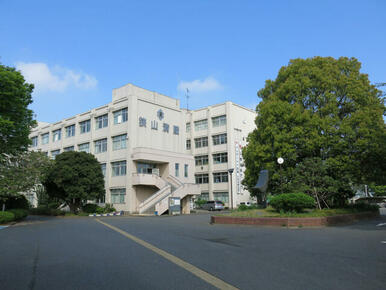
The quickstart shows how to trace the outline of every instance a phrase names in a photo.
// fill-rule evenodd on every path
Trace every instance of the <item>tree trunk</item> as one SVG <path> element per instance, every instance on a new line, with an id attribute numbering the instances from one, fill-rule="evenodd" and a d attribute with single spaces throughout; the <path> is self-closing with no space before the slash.
<path id="1" fill-rule="evenodd" d="M 5 203 L 3 203 L 2 206 L 2 211 L 5 211 Z"/>

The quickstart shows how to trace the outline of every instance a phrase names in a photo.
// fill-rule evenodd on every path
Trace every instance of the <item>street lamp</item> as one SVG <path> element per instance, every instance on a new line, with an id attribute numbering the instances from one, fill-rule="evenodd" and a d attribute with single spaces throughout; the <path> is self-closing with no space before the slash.
<path id="1" fill-rule="evenodd" d="M 283 194 L 283 187 L 282 189 L 283 184 L 282 179 L 282 164 L 284 163 L 284 159 L 281 157 L 280 156 L 277 160 L 278 165 L 279 164 L 280 168 L 280 172 L 281 186 L 281 190 Z"/>
<path id="2" fill-rule="evenodd" d="M 228 171 L 230 175 L 230 179 L 231 195 L 231 208 L 233 211 L 233 191 L 232 178 L 232 174 L 234 170 L 235 169 L 231 168 L 229 169 L 228 170 Z"/>

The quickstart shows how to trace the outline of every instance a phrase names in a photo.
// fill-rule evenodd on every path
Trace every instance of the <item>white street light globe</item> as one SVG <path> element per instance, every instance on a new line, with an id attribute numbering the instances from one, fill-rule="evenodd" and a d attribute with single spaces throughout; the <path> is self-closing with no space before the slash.
<path id="1" fill-rule="evenodd" d="M 284 163 L 284 159 L 281 157 L 280 156 L 277 160 L 278 165 L 279 164 L 283 164 Z"/>

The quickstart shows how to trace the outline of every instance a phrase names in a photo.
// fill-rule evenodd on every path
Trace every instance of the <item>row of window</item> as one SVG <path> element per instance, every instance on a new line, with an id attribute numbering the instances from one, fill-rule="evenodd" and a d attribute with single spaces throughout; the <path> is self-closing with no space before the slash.
<path id="1" fill-rule="evenodd" d="M 219 172 L 213 173 L 213 182 L 215 183 L 219 183 L 228 182 L 228 173 L 227 171 L 225 172 Z M 195 174 L 195 180 L 196 184 L 205 184 L 209 183 L 209 174 L 207 173 L 204 173 L 200 174 Z"/>
<path id="2" fill-rule="evenodd" d="M 218 153 L 212 154 L 214 164 L 227 163 L 228 161 L 228 157 L 227 152 L 223 152 L 225 153 Z M 199 156 L 195 156 L 195 165 L 198 166 L 207 165 L 208 163 L 208 155 L 201 155 Z"/>
<path id="3" fill-rule="evenodd" d="M 227 135 L 226 133 L 222 133 L 224 134 L 213 135 L 212 138 L 213 145 L 217 145 L 226 144 L 227 142 Z M 208 146 L 208 138 L 206 135 L 205 137 L 201 137 L 197 138 L 194 139 L 195 144 L 195 148 L 209 147 Z M 186 149 L 189 150 L 191 149 L 191 141 L 192 140 L 188 139 L 186 141 Z"/>
<path id="4" fill-rule="evenodd" d="M 120 124 L 128 121 L 128 117 L 128 110 L 129 109 L 126 108 L 113 112 L 114 124 Z M 101 116 L 95 117 L 95 128 L 100 129 L 104 128 L 108 126 L 108 113 Z M 84 120 L 86 121 L 79 122 L 79 126 L 80 134 L 88 133 L 91 129 L 91 120 Z M 67 138 L 75 136 L 75 124 L 65 127 L 65 137 Z M 62 129 L 58 129 L 53 131 L 52 132 L 52 142 L 60 141 L 62 137 Z M 49 143 L 49 132 L 41 135 L 41 144 L 43 145 Z M 38 136 L 34 136 L 36 137 L 32 137 L 32 147 L 38 146 Z"/>
<path id="5" fill-rule="evenodd" d="M 212 120 L 212 127 L 217 127 L 226 125 L 226 115 L 220 115 L 222 116 L 213 117 Z M 203 120 L 194 121 L 194 125 L 195 131 L 197 131 L 206 130 L 208 127 L 208 121 L 207 119 L 203 119 Z M 191 128 L 191 126 L 190 122 L 188 123 L 186 123 L 186 132 L 190 132 Z"/>
<path id="6" fill-rule="evenodd" d="M 122 134 L 124 135 L 120 135 L 112 137 L 112 148 L 115 152 L 115 150 L 126 149 L 127 147 L 127 134 Z M 94 152 L 95 154 L 102 153 L 107 151 L 107 138 L 106 138 L 94 141 Z M 78 151 L 90 153 L 90 144 L 88 141 L 87 143 L 79 144 L 78 147 Z M 69 151 L 73 151 L 75 150 L 75 146 L 64 147 L 63 150 L 65 152 Z M 56 155 L 60 154 L 60 150 L 53 150 L 55 151 L 51 151 L 51 155 L 54 159 Z"/>

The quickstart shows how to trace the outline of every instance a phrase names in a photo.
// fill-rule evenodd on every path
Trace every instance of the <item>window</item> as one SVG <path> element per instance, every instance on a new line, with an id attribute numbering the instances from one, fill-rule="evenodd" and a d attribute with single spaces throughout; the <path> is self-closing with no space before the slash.
<path id="1" fill-rule="evenodd" d="M 178 177 L 179 175 L 179 163 L 175 163 L 175 176 Z"/>
<path id="2" fill-rule="evenodd" d="M 226 151 L 225 153 L 221 153 L 213 154 L 213 160 L 214 164 L 225 163 L 229 162 L 228 161 L 228 157 Z"/>
<path id="3" fill-rule="evenodd" d="M 195 156 L 195 165 L 198 166 L 207 165 L 208 163 L 208 155 L 203 155 L 201 156 Z"/>
<path id="4" fill-rule="evenodd" d="M 116 136 L 112 138 L 113 142 L 113 150 L 117 150 L 124 149 L 126 148 L 126 144 L 127 134 L 123 134 L 123 135 Z"/>
<path id="5" fill-rule="evenodd" d="M 217 127 L 226 125 L 226 115 L 221 115 L 223 116 L 213 117 L 212 120 L 212 125 L 213 127 Z"/>
<path id="6" fill-rule="evenodd" d="M 75 125 L 73 125 L 65 127 L 66 134 L 66 138 L 75 136 Z"/>
<path id="7" fill-rule="evenodd" d="M 146 118 L 140 117 L 139 118 L 139 126 L 142 127 L 146 127 Z"/>
<path id="8" fill-rule="evenodd" d="M 95 146 L 95 151 L 94 149 L 95 154 L 102 153 L 102 152 L 106 152 L 107 150 L 107 139 L 100 139 L 102 140 L 98 140 L 94 142 Z"/>
<path id="9" fill-rule="evenodd" d="M 208 137 L 203 137 L 199 138 L 197 138 L 193 139 L 195 140 L 195 148 L 207 147 L 208 145 Z"/>
<path id="10" fill-rule="evenodd" d="M 169 124 L 165 123 L 163 123 L 163 132 L 169 133 Z"/>
<path id="11" fill-rule="evenodd" d="M 101 164 L 101 168 L 103 176 L 106 177 L 106 163 L 102 163 L 104 164 Z"/>
<path id="12" fill-rule="evenodd" d="M 64 150 L 64 152 L 74 151 L 74 146 L 68 146 L 70 147 L 65 147 Z"/>
<path id="13" fill-rule="evenodd" d="M 214 183 L 219 183 L 228 182 L 228 172 L 216 172 L 218 173 L 213 173 L 213 179 Z"/>
<path id="14" fill-rule="evenodd" d="M 95 118 L 96 124 L 95 122 L 96 128 L 97 129 L 99 129 L 104 128 L 108 126 L 108 114 L 106 114 Z"/>
<path id="15" fill-rule="evenodd" d="M 112 176 L 122 176 L 126 175 L 126 161 L 119 161 L 117 162 L 113 162 L 111 163 L 112 167 Z"/>
<path id="16" fill-rule="evenodd" d="M 153 174 L 153 170 L 155 173 L 156 169 L 156 164 L 148 163 L 144 163 L 138 162 L 137 165 L 137 171 L 138 173 L 147 174 Z"/>
<path id="17" fill-rule="evenodd" d="M 151 122 L 151 129 L 154 130 L 158 130 L 158 122 L 154 120 L 152 121 Z"/>
<path id="18" fill-rule="evenodd" d="M 229 196 L 228 192 L 214 192 L 213 195 L 215 200 L 222 201 L 224 204 L 229 202 Z"/>
<path id="19" fill-rule="evenodd" d="M 191 126 L 190 122 L 188 123 L 186 123 L 186 131 L 187 133 L 190 132 L 191 128 Z"/>
<path id="20" fill-rule="evenodd" d="M 208 174 L 195 174 L 195 180 L 196 184 L 205 184 L 209 183 L 209 179 Z"/>
<path id="21" fill-rule="evenodd" d="M 125 188 L 121 188 L 117 189 L 110 189 L 111 197 L 111 203 L 116 204 L 121 204 L 125 203 Z"/>
<path id="22" fill-rule="evenodd" d="M 173 126 L 173 131 L 174 135 L 179 135 L 179 126 Z"/>
<path id="23" fill-rule="evenodd" d="M 79 123 L 80 129 L 80 134 L 84 134 L 85 133 L 90 132 L 91 123 L 90 120 L 87 120 Z"/>
<path id="24" fill-rule="evenodd" d="M 188 176 L 188 164 L 185 164 L 184 167 L 184 177 L 187 178 Z"/>
<path id="25" fill-rule="evenodd" d="M 227 135 L 225 132 L 224 134 L 216 135 L 212 136 L 213 141 L 213 145 L 215 145 L 226 144 L 227 142 Z"/>
<path id="26" fill-rule="evenodd" d="M 195 131 L 199 131 L 204 130 L 208 128 L 208 120 L 206 119 L 204 120 L 196 121 L 194 122 L 195 130 Z"/>
<path id="27" fill-rule="evenodd" d="M 44 133 L 46 134 L 42 134 L 41 138 L 42 142 L 42 145 L 50 143 L 49 142 L 49 133 Z"/>
<path id="28" fill-rule="evenodd" d="M 78 145 L 78 149 L 81 153 L 82 152 L 90 153 L 90 150 L 89 143 L 82 143 L 84 144 L 80 144 Z"/>
<path id="29" fill-rule="evenodd" d="M 58 154 L 60 154 L 60 150 L 53 150 L 55 151 L 51 151 L 51 155 L 52 159 L 55 159 Z"/>
<path id="30" fill-rule="evenodd" d="M 186 141 L 186 149 L 189 150 L 191 149 L 191 140 L 189 139 L 187 140 Z"/>
<path id="31" fill-rule="evenodd" d="M 200 196 L 199 195 L 199 199 L 208 201 L 209 199 L 209 193 L 207 192 L 202 192 Z"/>
<path id="32" fill-rule="evenodd" d="M 113 113 L 114 117 L 114 124 L 118 124 L 122 123 L 127 122 L 128 118 L 128 110 L 129 109 L 126 108 L 116 111 Z"/>
<path id="33" fill-rule="evenodd" d="M 37 147 L 38 145 L 38 137 L 36 136 L 31 138 L 32 143 L 32 147 Z"/>
<path id="34" fill-rule="evenodd" d="M 53 142 L 59 141 L 61 138 L 61 129 L 60 129 L 53 131 Z"/>

